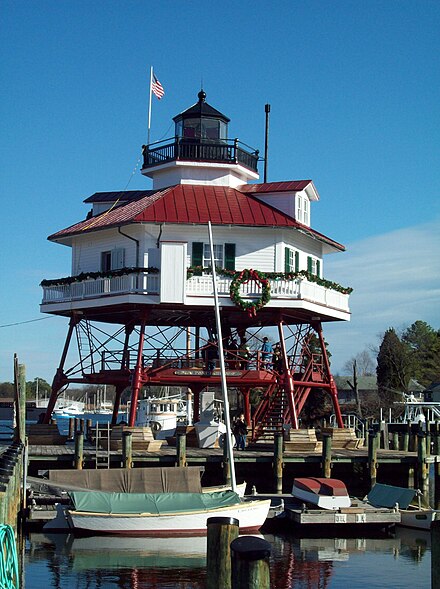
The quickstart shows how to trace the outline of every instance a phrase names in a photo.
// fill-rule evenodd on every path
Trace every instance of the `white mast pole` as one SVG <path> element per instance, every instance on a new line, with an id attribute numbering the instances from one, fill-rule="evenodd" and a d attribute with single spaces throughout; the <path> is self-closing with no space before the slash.
<path id="1" fill-rule="evenodd" d="M 152 101 L 152 92 L 153 72 L 153 66 L 151 66 L 150 71 L 150 79 L 149 96 L 149 100 L 148 121 L 148 126 L 147 141 L 147 145 L 151 144 L 150 143 L 150 135 L 151 121 Z"/>
<path id="2" fill-rule="evenodd" d="M 229 406 L 229 402 L 227 390 L 223 346 L 222 334 L 219 309 L 216 275 L 214 256 L 211 221 L 208 221 L 209 241 L 210 241 L 211 261 L 215 312 L 218 340 L 218 348 L 220 365 L 222 390 L 224 413 L 226 429 L 226 437 L 227 451 L 231 472 L 231 485 L 232 491 L 237 492 L 233 451 L 231 440 L 231 428 Z"/>

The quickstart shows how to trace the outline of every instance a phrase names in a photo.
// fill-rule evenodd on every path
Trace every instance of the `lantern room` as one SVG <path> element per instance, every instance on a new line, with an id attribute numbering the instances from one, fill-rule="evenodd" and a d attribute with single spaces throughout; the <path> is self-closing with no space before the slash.
<path id="1" fill-rule="evenodd" d="M 228 123 L 230 119 L 211 106 L 206 101 L 206 94 L 202 89 L 198 94 L 198 102 L 183 112 L 173 118 L 175 125 L 175 135 L 179 140 L 190 141 L 195 140 L 211 142 L 224 141 L 228 139 Z"/>
<path id="2" fill-rule="evenodd" d="M 186 110 L 174 117 L 175 129 L 174 137 L 143 146 L 143 161 L 142 174 L 153 179 L 153 189 L 160 189 L 175 184 L 207 184 L 228 186 L 233 188 L 259 178 L 258 171 L 259 151 L 251 148 L 238 140 L 228 138 L 228 124 L 230 119 L 206 102 L 206 94 L 202 89 L 198 94 L 198 101 Z"/>

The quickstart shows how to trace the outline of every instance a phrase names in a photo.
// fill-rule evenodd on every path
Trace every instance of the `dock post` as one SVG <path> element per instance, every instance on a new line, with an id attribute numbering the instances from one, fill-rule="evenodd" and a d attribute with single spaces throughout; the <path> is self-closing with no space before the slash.
<path id="1" fill-rule="evenodd" d="M 123 431 L 122 444 L 122 458 L 123 468 L 131 469 L 133 464 L 132 459 L 132 431 Z"/>
<path id="2" fill-rule="evenodd" d="M 431 525 L 431 589 L 440 589 L 440 519 L 435 519 Z"/>
<path id="3" fill-rule="evenodd" d="M 69 435 L 68 433 L 69 439 L 73 439 L 74 438 L 75 430 L 74 425 L 75 427 L 75 422 L 74 418 L 69 418 Z"/>
<path id="4" fill-rule="evenodd" d="M 332 460 L 332 436 L 329 434 L 323 434 L 322 439 L 323 437 L 322 460 L 322 473 L 325 478 L 331 478 Z"/>
<path id="5" fill-rule="evenodd" d="M 178 433 L 176 439 L 177 464 L 178 467 L 187 467 L 186 452 L 186 433 Z"/>
<path id="6" fill-rule="evenodd" d="M 393 450 L 398 451 L 399 449 L 399 433 L 398 431 L 394 431 L 392 435 L 393 437 Z"/>
<path id="7" fill-rule="evenodd" d="M 231 484 L 231 470 L 229 460 L 227 444 L 226 434 L 223 434 L 223 474 L 224 482 L 227 486 Z"/>
<path id="8" fill-rule="evenodd" d="M 284 466 L 283 459 L 283 433 L 276 433 L 274 439 L 274 464 L 275 486 L 277 494 L 282 494 L 283 488 L 283 470 Z"/>
<path id="9" fill-rule="evenodd" d="M 91 442 L 92 440 L 92 418 L 91 420 L 90 418 L 86 420 L 86 433 L 88 441 Z"/>
<path id="10" fill-rule="evenodd" d="M 438 456 L 439 454 L 440 456 L 440 421 L 436 419 L 435 425 L 433 429 L 433 454 Z"/>
<path id="11" fill-rule="evenodd" d="M 370 473 L 370 479 L 371 489 L 376 484 L 377 474 L 377 459 L 378 441 L 378 437 L 377 432 L 371 430 L 369 435 L 368 456 L 368 462 Z"/>
<path id="12" fill-rule="evenodd" d="M 403 446 L 402 450 L 405 452 L 408 452 L 409 450 L 409 444 L 410 430 L 410 426 L 409 422 L 408 422 L 405 427 L 404 433 L 403 436 Z"/>
<path id="13" fill-rule="evenodd" d="M 427 455 L 426 448 L 426 436 L 419 433 L 417 439 L 417 484 L 422 494 L 422 502 L 423 506 L 428 507 L 429 505 L 429 466 L 426 460 Z"/>
<path id="14" fill-rule="evenodd" d="M 243 536 L 235 539 L 231 544 L 232 562 L 232 589 L 270 589 L 270 576 L 269 559 L 271 551 L 271 546 L 266 540 L 253 536 Z"/>
<path id="15" fill-rule="evenodd" d="M 79 419 L 80 418 L 76 417 L 74 419 L 75 426 L 74 424 L 74 430 L 76 433 L 79 429 Z"/>
<path id="16" fill-rule="evenodd" d="M 428 419 L 426 422 L 426 455 L 429 456 L 431 455 L 431 425 Z"/>
<path id="17" fill-rule="evenodd" d="M 84 435 L 85 431 L 85 420 L 80 418 L 79 421 L 79 431 L 83 433 Z"/>
<path id="18" fill-rule="evenodd" d="M 84 436 L 84 432 L 75 431 L 75 438 L 74 461 L 74 468 L 82 471 L 83 465 L 83 456 Z"/>
<path id="19" fill-rule="evenodd" d="M 231 589 L 231 542 L 237 538 L 239 534 L 239 521 L 231 517 L 209 517 L 207 521 L 207 589 Z"/>

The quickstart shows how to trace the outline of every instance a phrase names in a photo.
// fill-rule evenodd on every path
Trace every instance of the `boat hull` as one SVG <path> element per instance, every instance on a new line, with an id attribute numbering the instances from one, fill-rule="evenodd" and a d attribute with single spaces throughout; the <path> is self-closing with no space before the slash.
<path id="1" fill-rule="evenodd" d="M 415 508 L 413 509 L 401 509 L 400 512 L 401 516 L 401 520 L 400 525 L 406 527 L 415 529 L 426 530 L 430 530 L 432 523 L 436 517 L 436 513 L 440 515 L 440 512 L 430 508 L 422 509 Z"/>
<path id="2" fill-rule="evenodd" d="M 66 510 L 67 520 L 74 533 L 101 535 L 149 536 L 186 536 L 190 535 L 199 536 L 206 535 L 208 517 L 225 517 L 236 518 L 239 522 L 240 531 L 248 533 L 258 531 L 265 521 L 269 512 L 270 500 L 244 502 L 239 505 L 215 509 L 207 511 L 165 514 L 161 515 L 155 514 L 107 514 L 83 512 L 71 510 Z"/>
<path id="3" fill-rule="evenodd" d="M 309 477 L 310 478 L 300 478 L 294 479 L 292 494 L 295 498 L 322 509 L 331 510 L 337 510 L 350 507 L 351 501 L 346 488 L 342 482 L 336 479 L 329 479 Z"/>

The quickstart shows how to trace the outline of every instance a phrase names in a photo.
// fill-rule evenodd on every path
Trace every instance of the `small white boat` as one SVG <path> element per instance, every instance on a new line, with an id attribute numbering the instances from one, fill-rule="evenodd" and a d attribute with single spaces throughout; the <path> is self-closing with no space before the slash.
<path id="1" fill-rule="evenodd" d="M 294 497 L 321 509 L 332 510 L 337 510 L 349 507 L 352 503 L 345 485 L 342 481 L 336 479 L 308 477 L 306 478 L 295 478 L 293 483 L 292 494 Z"/>
<path id="2" fill-rule="evenodd" d="M 440 510 L 435 510 L 430 507 L 422 507 L 421 502 L 422 493 L 418 490 L 377 483 L 367 496 L 367 500 L 371 505 L 379 507 L 390 507 L 397 506 L 401 516 L 400 526 L 424 530 L 430 530 L 432 523 L 436 517 L 436 514 L 440 514 Z M 411 503 L 417 495 L 418 502 L 417 506 Z"/>
<path id="3" fill-rule="evenodd" d="M 170 536 L 206 535 L 208 517 L 228 517 L 238 519 L 240 531 L 248 533 L 258 531 L 265 521 L 269 512 L 270 500 L 243 501 L 232 490 L 214 493 L 168 493 L 148 494 L 126 493 L 84 492 L 69 492 L 73 504 L 72 508 L 58 508 L 57 518 L 47 528 L 55 529 L 70 528 L 73 533 L 101 535 Z"/>

